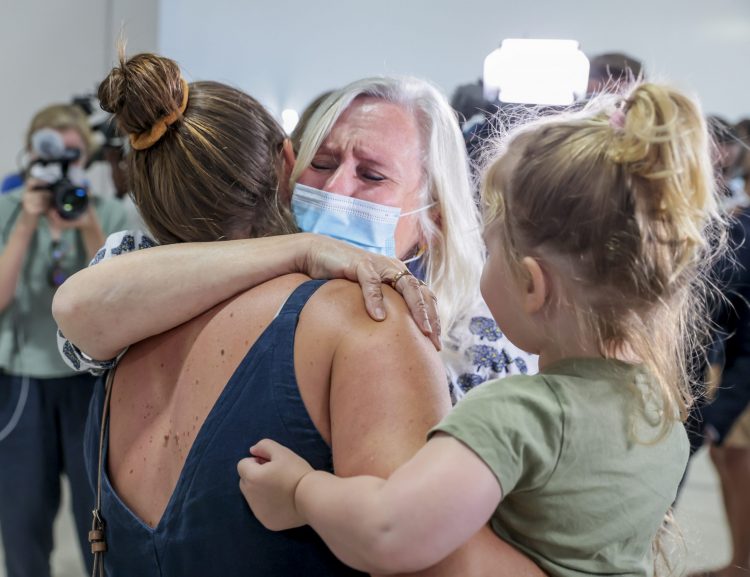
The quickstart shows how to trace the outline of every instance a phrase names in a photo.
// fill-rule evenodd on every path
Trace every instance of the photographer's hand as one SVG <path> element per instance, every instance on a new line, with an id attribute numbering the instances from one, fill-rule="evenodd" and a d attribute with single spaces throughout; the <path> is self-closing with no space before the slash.
<path id="1" fill-rule="evenodd" d="M 47 183 L 38 179 L 31 178 L 27 178 L 26 182 L 26 186 L 22 195 L 22 207 L 24 215 L 29 219 L 35 223 L 41 215 L 47 212 L 51 204 L 51 194 L 47 187 Z"/>
<path id="2" fill-rule="evenodd" d="M 99 222 L 93 203 L 89 203 L 87 209 L 78 218 L 71 220 L 63 219 L 54 208 L 49 208 L 46 213 L 50 228 L 54 231 L 60 231 L 70 229 L 78 229 L 81 233 L 88 259 L 92 259 L 98 250 L 104 245 L 106 238 Z"/>

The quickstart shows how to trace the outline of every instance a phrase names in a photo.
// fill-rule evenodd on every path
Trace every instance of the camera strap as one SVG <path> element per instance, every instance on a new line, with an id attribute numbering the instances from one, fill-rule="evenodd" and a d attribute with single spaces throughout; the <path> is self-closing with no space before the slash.
<path id="1" fill-rule="evenodd" d="M 68 243 L 61 237 L 58 239 L 53 238 L 50 248 L 50 261 L 47 272 L 47 280 L 50 287 L 55 290 L 61 286 L 66 279 L 70 276 L 63 266 L 63 262 L 69 251 Z"/>
<path id="2" fill-rule="evenodd" d="M 105 396 L 101 419 L 98 454 L 97 479 L 97 490 L 95 507 L 92 512 L 92 526 L 87 538 L 91 546 L 91 551 L 94 557 L 93 562 L 92 577 L 104 577 L 104 564 L 103 555 L 107 550 L 105 531 L 105 523 L 101 513 L 101 495 L 103 468 L 103 451 L 107 425 L 113 380 L 115 372 L 115 367 L 108 372 L 105 384 Z"/>

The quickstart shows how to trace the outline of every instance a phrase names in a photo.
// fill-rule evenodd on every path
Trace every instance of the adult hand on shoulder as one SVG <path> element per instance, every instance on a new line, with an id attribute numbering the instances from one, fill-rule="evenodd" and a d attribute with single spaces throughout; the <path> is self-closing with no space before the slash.
<path id="1" fill-rule="evenodd" d="M 368 314 L 375 320 L 382 320 L 386 317 L 383 302 L 382 283 L 390 284 L 404 299 L 415 321 L 422 331 L 433 343 L 437 350 L 441 349 L 440 335 L 441 329 L 437 308 L 437 300 L 432 291 L 409 272 L 404 264 L 398 259 L 371 253 L 354 247 L 344 242 L 320 235 L 307 234 L 307 248 L 304 261 L 299 266 L 300 271 L 314 278 L 345 278 L 359 283 L 362 289 Z"/>
<path id="2" fill-rule="evenodd" d="M 242 459 L 238 464 L 237 469 L 240 476 L 240 489 L 254 514 L 263 525 L 270 530 L 277 531 L 298 527 L 306 524 L 297 511 L 295 504 L 295 492 L 298 484 L 302 477 L 313 470 L 307 462 L 289 449 L 269 439 L 264 439 L 249 449 L 252 457 Z"/>

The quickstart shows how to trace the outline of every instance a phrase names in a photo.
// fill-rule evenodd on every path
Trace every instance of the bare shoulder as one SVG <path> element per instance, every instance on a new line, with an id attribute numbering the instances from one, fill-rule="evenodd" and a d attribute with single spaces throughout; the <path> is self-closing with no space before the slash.
<path id="1" fill-rule="evenodd" d="M 257 315 L 257 311 L 271 308 L 270 315 L 275 315 L 277 308 L 281 307 L 294 290 L 298 287 L 298 286 L 311 279 L 305 275 L 296 273 L 281 276 L 246 290 L 232 297 L 210 309 L 207 314 L 212 315 L 221 310 L 235 313 L 229 317 L 225 315 L 222 321 L 231 324 L 238 324 L 244 315 Z"/>
<path id="2" fill-rule="evenodd" d="M 197 330 L 203 337 L 209 347 L 204 351 L 208 354 L 215 349 L 215 344 L 221 342 L 220 348 L 228 353 L 231 349 L 238 355 L 244 355 L 250 345 L 272 321 L 291 293 L 300 285 L 310 278 L 301 274 L 291 274 L 279 277 L 242 292 L 220 303 L 178 328 L 192 332 Z"/>
<path id="3" fill-rule="evenodd" d="M 261 284 L 246 290 L 216 306 L 229 305 L 241 308 L 258 301 L 258 299 L 264 299 L 279 300 L 281 305 L 286 299 L 297 287 L 311 278 L 303 274 L 293 273 L 274 278 Z"/>
<path id="4" fill-rule="evenodd" d="M 297 338 L 309 335 L 307 342 L 319 352 L 314 357 L 328 359 L 329 402 L 334 468 L 339 475 L 370 474 L 385 476 L 411 456 L 423 444 L 427 431 L 438 422 L 450 407 L 445 371 L 437 352 L 413 321 L 401 296 L 388 287 L 383 287 L 387 318 L 379 322 L 370 318 L 365 309 L 360 286 L 346 281 L 331 281 L 319 289 L 310 301 L 309 309 L 302 312 Z"/>
<path id="5" fill-rule="evenodd" d="M 311 299 L 305 313 L 310 317 L 315 317 L 317 324 L 328 326 L 332 332 L 343 338 L 350 333 L 364 333 L 371 339 L 388 338 L 397 334 L 401 337 L 410 337 L 432 349 L 430 342 L 421 332 L 413 320 L 406 304 L 401 296 L 387 285 L 383 285 L 384 302 L 387 315 L 384 321 L 375 321 L 368 314 L 365 308 L 363 294 L 359 285 L 350 281 L 337 279 L 329 281 L 319 289 Z"/>

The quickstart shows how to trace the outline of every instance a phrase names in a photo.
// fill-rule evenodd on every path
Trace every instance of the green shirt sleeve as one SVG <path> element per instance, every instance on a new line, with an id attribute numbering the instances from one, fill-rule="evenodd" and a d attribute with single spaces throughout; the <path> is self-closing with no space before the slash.
<path id="1" fill-rule="evenodd" d="M 564 414 L 558 397 L 545 381 L 544 376 L 513 376 L 483 384 L 473 390 L 434 428 L 429 433 L 443 432 L 462 442 L 478 455 L 495 474 L 501 486 L 504 498 L 513 491 L 529 491 L 542 487 L 550 477 L 559 459 L 563 442 L 564 428 Z"/>

